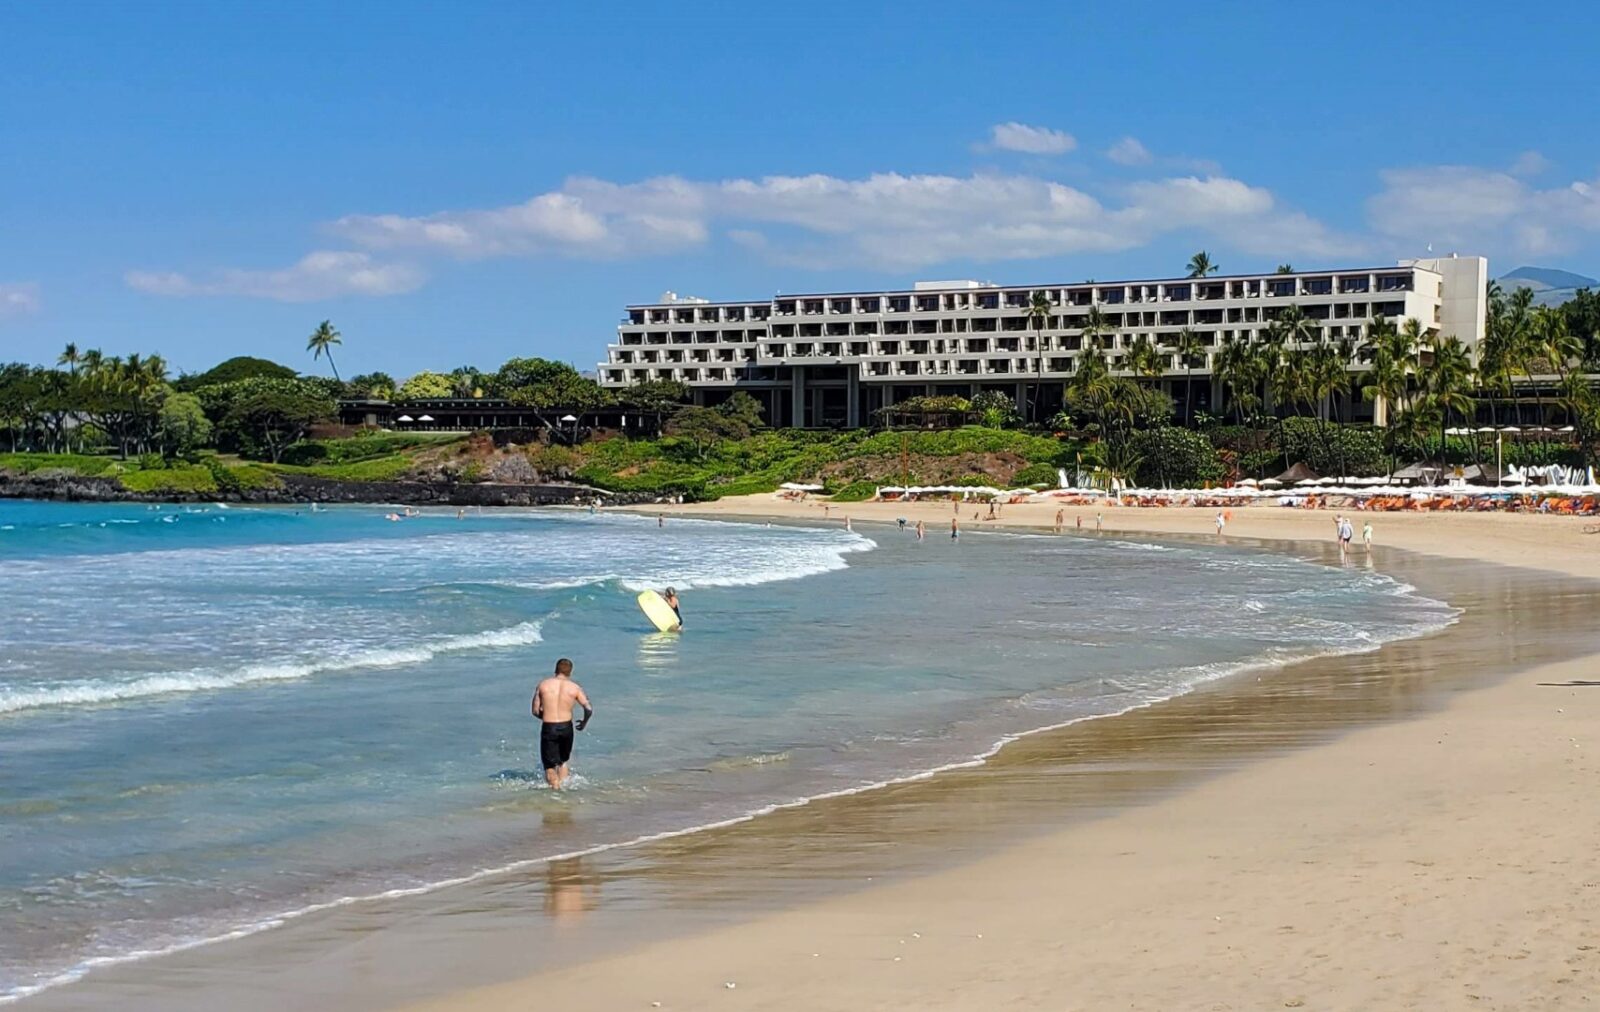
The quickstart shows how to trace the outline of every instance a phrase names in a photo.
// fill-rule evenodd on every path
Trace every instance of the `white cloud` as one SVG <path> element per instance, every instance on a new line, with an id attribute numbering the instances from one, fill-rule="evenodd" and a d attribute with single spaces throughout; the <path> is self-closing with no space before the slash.
<path id="1" fill-rule="evenodd" d="M 1076 149 L 1077 141 L 1073 136 L 1065 132 L 1048 128 L 1032 126 L 1013 121 L 992 126 L 989 146 L 995 149 L 1034 154 L 1061 154 Z"/>
<path id="2" fill-rule="evenodd" d="M 1535 150 L 1522 152 L 1513 163 L 1509 171 L 1512 175 L 1521 177 L 1536 176 L 1541 174 L 1550 168 L 1550 162 L 1543 154 Z"/>
<path id="3" fill-rule="evenodd" d="M 0 321 L 17 318 L 35 313 L 39 310 L 41 304 L 38 284 L 34 282 L 0 282 Z"/>
<path id="4" fill-rule="evenodd" d="M 1384 188 L 1367 201 L 1367 216 L 1372 227 L 1381 234 L 1419 248 L 1427 244 L 1472 253 L 1508 253 L 1516 255 L 1545 255 L 1563 252 L 1600 233 L 1600 179 L 1541 189 L 1507 172 L 1468 166 L 1428 166 L 1387 170 L 1379 174 Z"/>
<path id="5" fill-rule="evenodd" d="M 1135 137 L 1125 136 L 1110 147 L 1105 153 L 1108 159 L 1118 164 L 1126 166 L 1140 166 L 1149 164 L 1153 159 L 1151 152 Z"/>
<path id="6" fill-rule="evenodd" d="M 661 177 L 627 184 L 583 177 L 570 179 L 559 189 L 507 207 L 440 212 L 417 217 L 395 215 L 347 216 L 328 226 L 347 241 L 384 250 L 407 249 L 466 258 L 512 255 L 617 258 L 675 252 L 704 246 L 718 227 L 730 242 L 772 261 L 815 268 L 862 266 L 908 270 L 957 259 L 991 261 L 1130 249 L 1179 229 L 1215 234 L 1255 250 L 1272 238 L 1271 255 L 1319 254 L 1353 247 L 1303 214 L 1282 209 L 1269 191 L 1230 178 L 1189 176 L 1146 181 L 1124 188 L 1120 205 L 1110 206 L 1083 190 L 1037 176 L 1006 174 L 949 175 L 881 173 L 854 180 L 820 174 L 706 181 Z"/>
<path id="7" fill-rule="evenodd" d="M 346 296 L 379 296 L 401 294 L 417 289 L 425 278 L 418 269 L 405 265 L 376 263 L 368 253 L 349 251 L 314 251 L 287 268 L 268 270 L 221 269 L 201 278 L 179 273 L 131 271 L 124 276 L 128 286 L 152 294 L 180 297 L 203 296 L 240 296 L 288 302 L 307 302 Z M 442 233 L 431 234 L 430 241 L 448 243 L 451 239 Z"/>

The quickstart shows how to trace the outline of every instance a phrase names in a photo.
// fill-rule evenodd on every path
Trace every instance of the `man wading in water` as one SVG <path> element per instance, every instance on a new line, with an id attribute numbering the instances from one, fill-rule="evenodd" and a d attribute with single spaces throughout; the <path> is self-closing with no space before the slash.
<path id="1" fill-rule="evenodd" d="M 546 781 L 553 789 L 561 790 L 570 775 L 568 765 L 573 749 L 575 733 L 584 729 L 592 716 L 593 711 L 581 686 L 570 678 L 574 666 L 569 659 L 563 658 L 556 662 L 553 676 L 540 681 L 532 700 L 531 711 L 533 716 L 541 719 L 540 755 Z M 574 725 L 573 711 L 575 703 L 583 709 L 583 718 Z"/>

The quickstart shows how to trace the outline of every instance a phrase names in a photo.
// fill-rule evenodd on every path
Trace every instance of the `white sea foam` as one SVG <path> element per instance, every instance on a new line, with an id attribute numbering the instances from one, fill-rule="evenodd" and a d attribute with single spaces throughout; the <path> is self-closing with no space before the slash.
<path id="1" fill-rule="evenodd" d="M 49 707 L 107 704 L 172 694 L 211 691 L 258 683 L 303 679 L 315 674 L 373 668 L 389 668 L 423 663 L 442 653 L 520 646 L 541 642 L 541 621 L 535 620 L 496 630 L 440 638 L 403 647 L 364 650 L 340 656 L 252 665 L 225 671 L 194 670 L 144 676 L 121 681 L 102 679 L 32 688 L 0 689 L 0 714 Z"/>

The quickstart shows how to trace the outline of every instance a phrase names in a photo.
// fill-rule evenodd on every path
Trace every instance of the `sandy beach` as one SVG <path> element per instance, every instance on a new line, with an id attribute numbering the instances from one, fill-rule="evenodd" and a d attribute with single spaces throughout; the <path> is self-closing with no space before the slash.
<path id="1" fill-rule="evenodd" d="M 845 893 L 709 930 L 699 930 L 504 984 L 451 993 L 429 1009 L 591 1008 L 952 1009 L 1578 1008 L 1600 996 L 1600 855 L 1593 846 L 1600 823 L 1592 792 L 1600 762 L 1600 664 L 1592 654 L 1504 673 L 1524 655 L 1513 651 L 1488 660 L 1480 683 L 1452 688 L 1445 703 L 1406 720 L 1368 724 L 1312 745 L 1229 767 L 1178 790 L 1149 790 L 1141 802 L 1048 834 L 999 847 L 939 871 Z M 1580 519 L 1497 515 L 1381 515 L 1374 518 L 1377 564 L 1394 548 L 1423 554 L 1419 567 L 1451 568 L 1469 580 L 1492 564 L 1588 578 L 1600 560 L 1600 537 L 1583 534 Z M 1588 627 L 1594 611 L 1588 584 L 1567 583 L 1574 606 L 1557 616 L 1491 594 L 1468 609 L 1510 646 Z M 1227 538 L 1316 543 L 1332 539 L 1328 512 L 1259 508 L 1235 511 Z M 1105 532 L 1212 536 L 1212 510 L 1104 508 Z M 926 519 L 930 537 L 948 537 L 950 504 L 854 504 L 831 508 L 829 523 Z M 761 496 L 668 510 L 699 515 L 823 520 L 822 506 Z M 1057 506 L 1008 506 L 996 522 L 963 520 L 964 528 L 1050 526 Z M 1388 651 L 1389 663 L 1421 665 L 1447 651 L 1451 632 L 1408 650 Z M 1067 526 L 1093 531 L 1095 510 L 1067 510 Z M 1405 682 L 1405 670 L 1369 671 L 1373 681 Z M 896 864 L 892 846 L 874 857 L 885 870 Z"/>

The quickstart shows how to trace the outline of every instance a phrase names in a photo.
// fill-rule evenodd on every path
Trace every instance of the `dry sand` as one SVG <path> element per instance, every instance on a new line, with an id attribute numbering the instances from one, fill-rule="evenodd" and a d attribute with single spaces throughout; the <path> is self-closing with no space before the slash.
<path id="1" fill-rule="evenodd" d="M 1027 841 L 949 870 L 830 897 L 732 927 L 694 933 L 506 984 L 455 993 L 426 1007 L 441 1009 L 889 1009 L 1496 1009 L 1593 1007 L 1600 999 L 1600 800 L 1600 663 L 1590 657 L 1535 668 L 1472 691 L 1417 719 L 1365 727 L 1329 742 L 1241 766 L 1149 803 Z M 1584 535 L 1582 520 L 1538 516 L 1374 514 L 1378 564 L 1390 546 L 1584 577 L 1600 574 L 1600 535 Z M 1235 510 L 1229 538 L 1330 540 L 1332 513 L 1257 507 Z M 1106 508 L 1106 531 L 1211 535 L 1214 510 Z M 832 522 L 925 518 L 931 537 L 948 537 L 950 504 L 853 504 L 830 509 Z M 824 519 L 821 506 L 752 497 L 674 510 L 705 515 Z M 1049 526 L 1057 506 L 1005 507 L 1002 524 Z M 1067 527 L 1093 528 L 1095 509 L 1068 508 Z M 965 507 L 963 529 L 992 527 Z M 1507 614 L 1501 629 L 1516 637 L 1518 616 Z"/>

